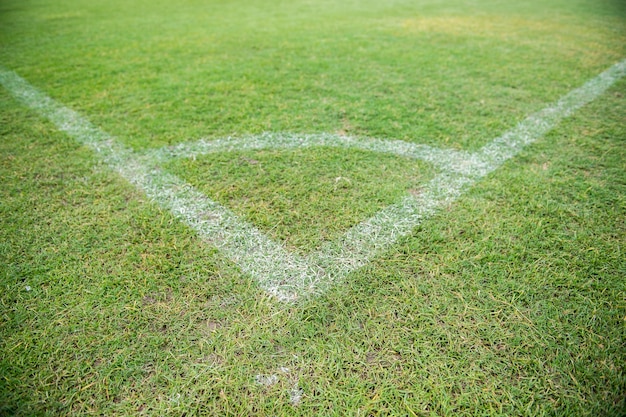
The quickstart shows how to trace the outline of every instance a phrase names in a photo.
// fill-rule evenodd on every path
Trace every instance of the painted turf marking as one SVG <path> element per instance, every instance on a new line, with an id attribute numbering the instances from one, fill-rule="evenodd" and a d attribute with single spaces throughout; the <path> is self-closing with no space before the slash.
<path id="1" fill-rule="evenodd" d="M 303 394 L 303 390 L 299 388 L 297 378 L 296 378 L 294 384 L 294 376 L 290 375 L 291 372 L 289 368 L 285 367 L 279 367 L 280 374 L 285 378 L 283 378 L 278 374 L 268 374 L 270 375 L 257 374 L 254 379 L 257 384 L 266 387 L 270 387 L 277 384 L 281 379 L 287 379 L 287 381 L 291 380 L 292 387 L 289 391 L 290 401 L 291 405 L 298 406 L 301 402 Z"/>
<path id="2" fill-rule="evenodd" d="M 597 97 L 626 74 L 626 59 L 568 94 L 552 105 L 530 116 L 515 127 L 474 153 L 445 150 L 399 141 L 349 137 L 327 134 L 300 135 L 270 134 L 234 139 L 202 140 L 140 153 L 136 153 L 120 144 L 111 136 L 90 124 L 86 119 L 43 94 L 13 72 L 0 67 L 0 83 L 25 105 L 51 121 L 62 131 L 95 151 L 105 163 L 197 232 L 202 239 L 214 245 L 245 272 L 255 278 L 261 287 L 281 300 L 292 301 L 301 297 L 321 292 L 390 247 L 402 237 L 410 234 L 420 223 L 457 199 L 464 191 L 552 129 L 557 123 Z M 353 227 L 337 240 L 323 245 L 319 250 L 305 257 L 290 253 L 280 243 L 274 242 L 253 226 L 237 217 L 233 212 L 207 197 L 177 177 L 158 168 L 161 161 L 177 157 L 191 157 L 199 154 L 254 149 L 277 149 L 304 148 L 314 146 L 325 146 L 373 151 L 424 160 L 435 165 L 441 172 L 423 188 L 419 196 L 407 195 L 399 202 L 383 209 L 369 219 Z"/>
<path id="3" fill-rule="evenodd" d="M 265 133 L 260 135 L 235 138 L 223 138 L 211 140 L 201 139 L 197 141 L 184 143 L 173 146 L 147 150 L 143 154 L 145 158 L 157 161 L 162 161 L 174 158 L 186 158 L 209 154 L 248 150 L 270 150 L 299 149 L 317 147 L 325 147 L 345 149 L 355 149 L 399 156 L 414 159 L 419 159 L 432 164 L 442 170 L 463 173 L 468 173 L 471 168 L 468 164 L 472 162 L 472 154 L 467 152 L 435 148 L 421 144 L 415 144 L 398 140 L 384 140 L 372 138 L 358 138 L 327 133 L 311 134 Z"/>

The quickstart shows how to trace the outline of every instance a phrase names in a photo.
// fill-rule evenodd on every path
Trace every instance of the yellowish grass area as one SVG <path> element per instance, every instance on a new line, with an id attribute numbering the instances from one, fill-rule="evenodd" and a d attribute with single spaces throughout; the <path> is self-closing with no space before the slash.
<path id="1" fill-rule="evenodd" d="M 609 17 L 601 26 L 597 21 L 588 22 L 560 16 L 553 18 L 531 18 L 523 16 L 505 16 L 492 14 L 476 16 L 424 16 L 401 20 L 395 24 L 397 34 L 413 35 L 430 33 L 464 37 L 469 36 L 490 38 L 536 48 L 545 48 L 565 57 L 578 57 L 584 65 L 597 65 L 599 61 L 616 61 L 623 57 L 626 40 L 626 28 L 616 32 L 616 27 L 620 27 L 620 21 Z"/>

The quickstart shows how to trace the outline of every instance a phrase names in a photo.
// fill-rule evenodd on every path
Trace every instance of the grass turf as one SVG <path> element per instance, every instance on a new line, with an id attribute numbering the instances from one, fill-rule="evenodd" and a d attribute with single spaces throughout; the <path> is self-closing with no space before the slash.
<path id="1" fill-rule="evenodd" d="M 0 236 L 1 323 L 0 412 L 9 415 L 313 415 L 619 415 L 625 411 L 625 295 L 623 243 L 626 239 L 625 81 L 621 83 L 481 183 L 453 205 L 325 295 L 294 305 L 280 304 L 263 294 L 251 279 L 96 160 L 94 156 L 1 92 Z M 556 0 L 518 4 L 497 1 L 463 2 L 198 2 L 50 2 L 33 0 L 0 4 L 0 62 L 137 150 L 199 138 L 273 131 L 331 132 L 399 139 L 445 147 L 474 150 L 524 118 L 625 56 L 626 24 L 620 3 Z M 175 163 L 172 170 L 305 253 L 321 240 L 366 217 L 429 175 L 428 167 L 360 152 L 311 150 L 220 155 Z M 266 387 L 256 381 L 272 375 L 278 383 Z M 337 194 L 336 177 L 352 178 Z M 268 178 L 286 187 L 271 187 Z"/>

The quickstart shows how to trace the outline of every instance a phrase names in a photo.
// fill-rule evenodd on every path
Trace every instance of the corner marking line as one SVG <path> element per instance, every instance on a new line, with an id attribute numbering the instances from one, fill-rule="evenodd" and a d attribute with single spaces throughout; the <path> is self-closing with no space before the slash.
<path id="1" fill-rule="evenodd" d="M 144 152 L 134 152 L 72 110 L 58 103 L 33 87 L 15 73 L 0 66 L 0 83 L 17 99 L 81 144 L 89 147 L 111 168 L 180 220 L 195 230 L 201 239 L 213 245 L 257 281 L 260 287 L 282 301 L 292 301 L 323 292 L 348 274 L 368 263 L 373 257 L 387 250 L 399 239 L 410 234 L 412 230 L 443 207 L 450 205 L 475 183 L 544 135 L 562 120 L 599 96 L 618 80 L 626 75 L 626 60 L 623 60 L 542 110 L 531 115 L 515 127 L 473 153 L 441 149 L 394 140 L 349 137 L 327 134 L 268 134 L 239 138 L 228 138 L 209 141 L 201 140 Z M 304 256 L 291 253 L 281 244 L 270 239 L 255 227 L 237 216 L 230 210 L 209 198 L 177 177 L 160 169 L 158 163 L 172 158 L 249 149 L 282 149 L 303 148 L 321 146 L 365 150 L 423 160 L 432 164 L 441 171 L 424 188 L 419 196 L 407 195 L 398 202 L 383 209 L 370 218 L 352 227 L 340 238 L 325 244 L 317 251 Z"/>

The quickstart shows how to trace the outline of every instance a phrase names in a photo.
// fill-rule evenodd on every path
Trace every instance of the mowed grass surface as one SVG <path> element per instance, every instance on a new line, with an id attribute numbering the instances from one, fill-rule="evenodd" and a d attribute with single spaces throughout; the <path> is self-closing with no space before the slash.
<path id="1" fill-rule="evenodd" d="M 169 164 L 170 172 L 175 173 L 225 206 L 231 208 L 262 229 L 273 239 L 281 240 L 290 250 L 308 252 L 322 243 L 339 237 L 350 227 L 372 216 L 384 207 L 397 202 L 408 192 L 418 194 L 426 181 L 432 179 L 432 169 L 424 162 L 369 152 L 354 150 L 349 151 L 323 148 L 305 150 L 285 151 L 230 152 L 222 154 L 175 160 Z"/>
<path id="2" fill-rule="evenodd" d="M 457 202 L 324 295 L 292 305 L 275 302 L 213 248 L 99 162 L 95 156 L 0 90 L 0 304 L 0 415 L 622 415 L 626 410 L 626 296 L 624 244 L 626 240 L 626 82 L 622 82 L 480 183 Z M 195 139 L 270 132 L 324 132 L 395 139 L 474 151 L 523 119 L 626 56 L 626 19 L 619 1 L 530 1 L 520 5 L 505 1 L 285 2 L 86 2 L 5 1 L 0 4 L 0 62 L 137 151 Z M 407 192 L 415 191 L 433 172 L 424 164 L 362 152 L 309 150 L 234 153 L 173 162 L 168 168 L 291 247 L 306 253 Z M 259 385 L 257 376 L 278 376 L 274 386 Z"/>

